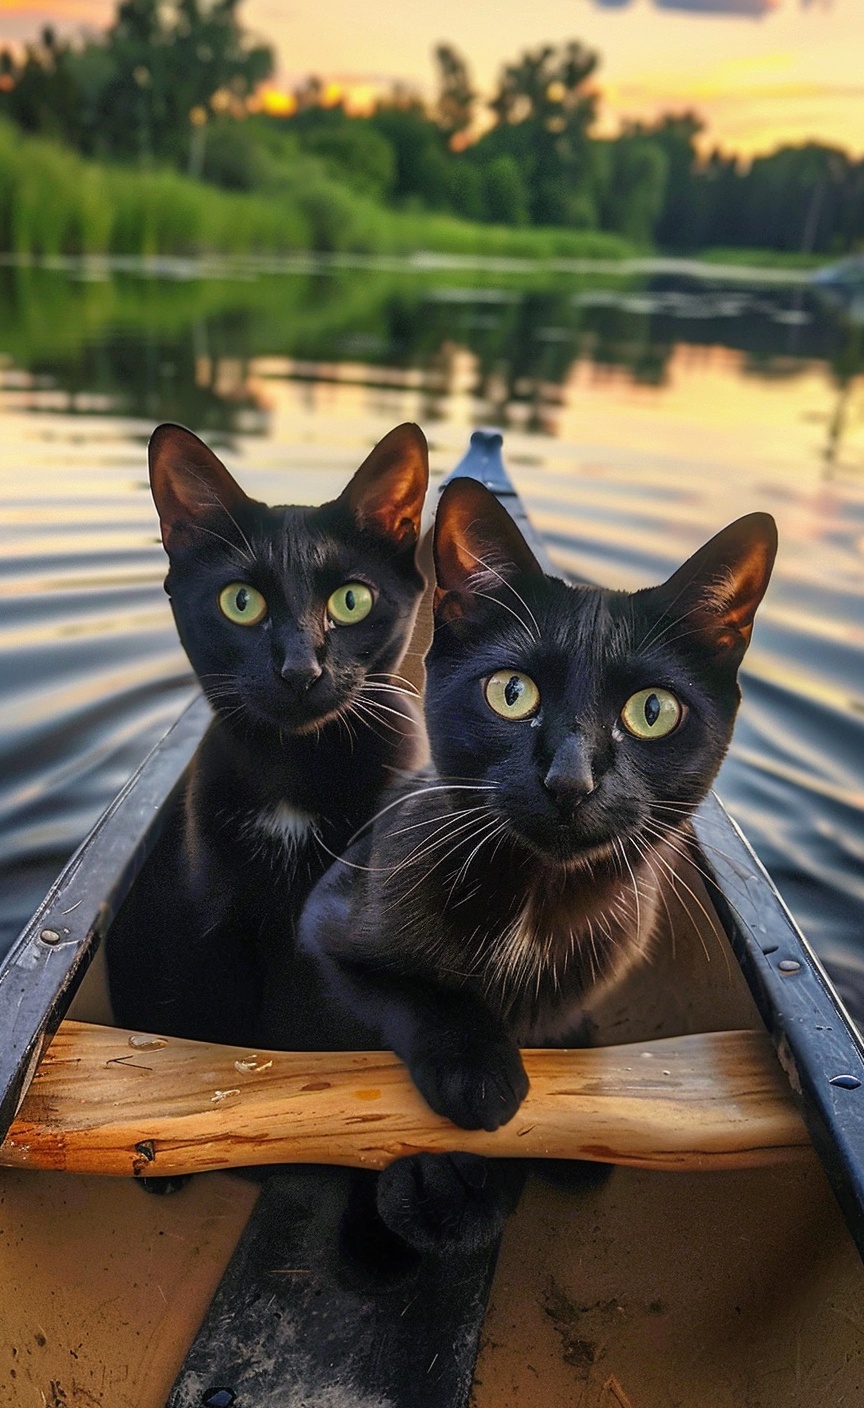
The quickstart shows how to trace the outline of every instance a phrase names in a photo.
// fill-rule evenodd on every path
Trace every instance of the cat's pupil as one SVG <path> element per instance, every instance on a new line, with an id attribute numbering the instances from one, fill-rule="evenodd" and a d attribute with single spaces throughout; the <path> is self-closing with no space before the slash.
<path id="1" fill-rule="evenodd" d="M 507 706 L 512 707 L 516 704 L 524 690 L 524 686 L 519 677 L 514 675 L 510 679 L 507 683 L 504 689 L 504 695 Z"/>
<path id="2" fill-rule="evenodd" d="M 344 601 L 348 611 L 354 611 L 356 604 L 356 598 L 354 592 L 349 588 L 345 593 Z"/>
<path id="3" fill-rule="evenodd" d="M 241 613 L 245 611 L 248 605 L 249 599 L 248 591 L 245 587 L 241 587 L 236 594 L 235 601 L 236 609 Z"/>
<path id="4" fill-rule="evenodd" d="M 644 705 L 644 714 L 647 724 L 653 727 L 659 717 L 661 710 L 661 706 L 656 694 L 651 693 L 647 698 Z"/>

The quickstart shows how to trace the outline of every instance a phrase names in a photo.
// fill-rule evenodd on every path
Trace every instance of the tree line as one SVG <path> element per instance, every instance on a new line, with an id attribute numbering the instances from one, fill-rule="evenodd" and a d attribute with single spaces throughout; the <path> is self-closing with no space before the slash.
<path id="1" fill-rule="evenodd" d="M 719 152 L 700 153 L 700 118 L 692 112 L 665 115 L 653 123 L 631 122 L 613 139 L 594 136 L 598 99 L 593 83 L 600 57 L 578 41 L 533 48 L 502 68 L 495 93 L 484 106 L 464 57 L 445 43 L 436 49 L 437 93 L 431 104 L 398 86 L 363 117 L 326 101 L 326 87 L 313 77 L 298 90 L 296 111 L 284 118 L 250 113 L 250 99 L 275 68 L 272 48 L 249 37 L 239 18 L 240 0 L 121 0 L 105 34 L 75 42 L 61 39 L 49 28 L 20 55 L 0 49 L 0 112 L 24 130 L 61 139 L 86 155 L 116 161 L 169 164 L 228 190 L 283 190 L 298 153 L 315 158 L 332 178 L 390 207 L 452 213 L 467 219 L 519 227 L 546 226 L 615 232 L 641 245 L 683 252 L 715 247 L 750 247 L 840 256 L 864 245 L 864 162 L 821 142 L 783 147 L 748 164 Z"/>

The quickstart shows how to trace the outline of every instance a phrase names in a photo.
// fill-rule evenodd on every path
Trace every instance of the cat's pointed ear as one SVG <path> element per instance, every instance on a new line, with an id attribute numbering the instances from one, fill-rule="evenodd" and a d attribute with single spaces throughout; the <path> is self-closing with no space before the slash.
<path id="1" fill-rule="evenodd" d="M 481 606 L 485 594 L 495 591 L 512 576 L 525 573 L 543 575 L 543 571 L 514 521 L 495 495 L 474 479 L 460 478 L 452 480 L 442 492 L 435 523 L 434 548 L 436 579 L 434 610 L 438 620 L 450 620 L 467 615 Z"/>
<path id="2" fill-rule="evenodd" d="M 413 546 L 419 537 L 421 516 L 428 485 L 428 448 L 424 434 L 416 424 L 405 423 L 390 431 L 373 449 L 340 496 L 338 502 L 348 509 L 359 526 L 389 538 L 401 547 Z"/>
<path id="3" fill-rule="evenodd" d="M 664 617 L 681 622 L 681 631 L 698 635 L 721 656 L 731 655 L 739 661 L 749 644 L 756 611 L 767 589 L 777 550 L 777 533 L 774 519 L 766 513 L 752 513 L 735 521 L 698 550 L 665 584 L 654 590 L 665 604 Z M 665 633 L 674 638 L 675 630 Z"/>
<path id="4" fill-rule="evenodd" d="M 151 490 L 159 514 L 163 544 L 168 551 L 185 545 L 196 528 L 212 523 L 223 537 L 231 541 L 232 535 L 238 538 L 237 547 L 242 546 L 242 535 L 235 522 L 236 509 L 249 500 L 217 456 L 192 432 L 176 424 L 164 423 L 157 427 L 150 440 L 148 450 Z"/>

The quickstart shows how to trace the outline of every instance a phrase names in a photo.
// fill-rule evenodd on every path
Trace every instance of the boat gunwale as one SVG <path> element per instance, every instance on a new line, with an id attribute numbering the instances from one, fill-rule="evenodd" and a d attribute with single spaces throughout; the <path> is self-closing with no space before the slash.
<path id="1" fill-rule="evenodd" d="M 5 1136 L 38 1065 L 41 1053 L 65 1014 L 112 921 L 156 843 L 211 715 L 202 693 L 194 697 L 124 785 L 69 860 L 0 965 L 0 1128 L 0 1141 Z"/>
<path id="2" fill-rule="evenodd" d="M 698 864 L 709 876 L 712 902 L 767 1029 L 860 1254 L 864 1254 L 864 1046 L 820 962 L 804 938 L 752 848 L 713 792 L 693 815 Z M 156 843 L 211 715 L 204 695 L 198 694 L 147 756 L 76 851 L 0 965 L 0 1136 L 4 1138 L 38 1065 L 41 1053 L 65 1014 L 112 921 Z M 504 468 L 499 431 L 474 431 L 467 453 L 441 486 L 460 476 L 475 478 L 502 499 L 542 566 L 554 575 L 557 571 Z"/>

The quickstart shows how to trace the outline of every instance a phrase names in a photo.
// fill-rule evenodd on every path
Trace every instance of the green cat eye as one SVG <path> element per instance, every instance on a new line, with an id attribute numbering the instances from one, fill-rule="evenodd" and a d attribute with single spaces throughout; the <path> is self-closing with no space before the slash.
<path id="1" fill-rule="evenodd" d="M 502 718 L 517 721 L 528 718 L 537 712 L 540 702 L 540 693 L 537 685 L 528 675 L 512 670 L 499 670 L 489 677 L 484 686 L 484 694 L 489 707 Z"/>
<path id="2" fill-rule="evenodd" d="M 640 690 L 628 699 L 621 712 L 621 721 L 630 733 L 639 739 L 656 739 L 670 735 L 679 724 L 683 716 L 683 707 L 674 694 L 660 687 Z"/>
<path id="3" fill-rule="evenodd" d="M 352 625 L 358 623 L 367 617 L 371 611 L 374 603 L 373 594 L 369 587 L 359 582 L 348 582 L 337 589 L 328 599 L 327 608 L 331 621 L 339 625 Z"/>
<path id="4" fill-rule="evenodd" d="M 250 626 L 258 624 L 267 613 L 267 603 L 262 594 L 250 585 L 234 582 L 223 588 L 219 595 L 218 602 L 223 615 L 230 621 L 236 624 Z"/>

